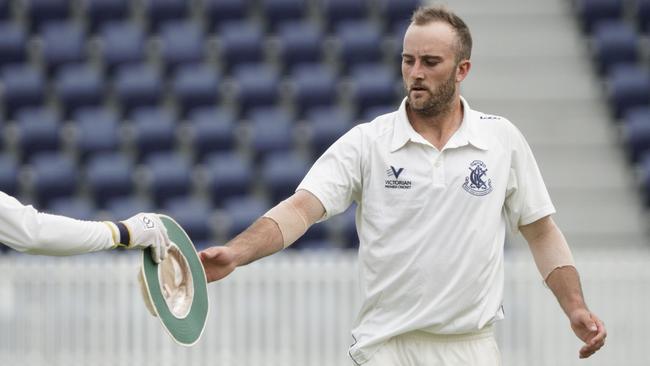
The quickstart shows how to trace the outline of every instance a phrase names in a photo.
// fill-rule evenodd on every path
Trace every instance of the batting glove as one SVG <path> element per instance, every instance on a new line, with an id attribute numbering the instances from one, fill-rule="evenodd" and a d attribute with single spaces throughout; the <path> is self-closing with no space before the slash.
<path id="1" fill-rule="evenodd" d="M 158 215 L 151 213 L 139 213 L 117 224 L 120 234 L 119 246 L 125 247 L 129 249 L 144 249 L 151 246 L 153 259 L 156 263 L 160 263 L 166 258 L 168 250 L 171 244 L 166 229 Z"/>

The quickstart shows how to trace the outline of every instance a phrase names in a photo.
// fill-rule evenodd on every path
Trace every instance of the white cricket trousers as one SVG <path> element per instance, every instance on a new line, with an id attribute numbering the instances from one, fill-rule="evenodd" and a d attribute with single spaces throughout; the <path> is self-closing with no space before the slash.
<path id="1" fill-rule="evenodd" d="M 409 332 L 389 339 L 363 366 L 501 366 L 501 356 L 494 335 L 493 327 L 489 326 L 484 329 L 475 333 L 455 335 L 437 335 L 420 331 Z"/>

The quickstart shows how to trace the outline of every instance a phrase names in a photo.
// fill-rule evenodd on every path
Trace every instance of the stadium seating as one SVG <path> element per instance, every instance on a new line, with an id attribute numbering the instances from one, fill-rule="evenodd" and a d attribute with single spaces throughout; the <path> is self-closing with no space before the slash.
<path id="1" fill-rule="evenodd" d="M 280 86 L 280 79 L 278 73 L 271 66 L 264 64 L 249 64 L 236 67 L 234 72 L 237 88 L 236 97 L 241 113 L 255 108 L 272 106 L 276 104 L 279 98 Z"/>
<path id="2" fill-rule="evenodd" d="M 55 21 L 60 21 L 67 20 L 70 15 L 70 2 L 66 0 L 27 0 L 24 2 L 26 14 L 26 18 L 31 25 L 32 30 L 36 31 L 40 30 L 44 23 Z"/>
<path id="3" fill-rule="evenodd" d="M 172 80 L 172 92 L 175 98 L 178 108 L 183 116 L 187 116 L 189 111 L 200 107 L 208 107 L 213 106 L 218 102 L 220 78 L 218 73 L 211 65 L 205 64 L 187 64 L 177 68 Z"/>
<path id="4" fill-rule="evenodd" d="M 3 98 L 6 115 L 9 118 L 13 118 L 16 112 L 25 107 L 41 106 L 44 102 L 46 85 L 45 76 L 37 69 L 27 64 L 14 64 L 2 68 L 2 84 L 4 89 Z"/>
<path id="5" fill-rule="evenodd" d="M 150 172 L 149 187 L 149 192 L 155 204 L 159 207 L 164 207 L 167 202 L 172 199 L 177 197 L 190 195 L 192 188 L 192 168 L 188 159 L 176 152 L 159 152 L 148 157 L 145 163 Z"/>
<path id="6" fill-rule="evenodd" d="M 67 216 L 79 220 L 96 220 L 96 214 L 95 216 L 96 209 L 87 200 L 76 197 L 70 198 L 60 198 L 53 201 L 50 205 L 48 212 L 49 213 Z"/>
<path id="7" fill-rule="evenodd" d="M 141 212 L 153 212 L 155 209 L 151 202 L 140 196 L 133 196 L 128 196 L 111 199 L 107 204 L 108 212 L 111 220 L 123 220 Z"/>
<path id="8" fill-rule="evenodd" d="M 109 202 L 117 198 L 129 196 L 133 193 L 135 188 L 133 175 L 134 169 L 134 165 L 129 158 L 122 154 L 118 153 L 105 153 L 96 155 L 89 160 L 86 167 L 86 177 L 91 195 L 96 205 L 100 207 L 106 207 Z"/>
<path id="9" fill-rule="evenodd" d="M 352 80 L 352 97 L 358 110 L 358 116 L 364 116 L 368 109 L 379 106 L 394 105 L 398 102 L 397 86 L 398 84 L 392 69 L 386 67 L 381 64 L 374 64 L 370 65 L 362 65 L 354 69 L 351 76 Z"/>
<path id="10" fill-rule="evenodd" d="M 85 0 L 85 11 L 87 22 L 91 31 L 96 32 L 106 24 L 111 22 L 124 20 L 128 18 L 130 10 L 128 0 Z"/>
<path id="11" fill-rule="evenodd" d="M 329 30 L 333 30 L 337 28 L 341 22 L 354 21 L 365 19 L 368 13 L 366 0 L 358 0 L 354 1 L 346 0 L 320 0 L 325 24 Z"/>
<path id="12" fill-rule="evenodd" d="M 609 102 L 615 118 L 620 118 L 629 109 L 634 107 L 650 105 L 650 73 L 646 67 L 633 64 L 618 65 L 610 74 L 607 80 L 608 84 L 608 92 Z"/>
<path id="13" fill-rule="evenodd" d="M 270 30 L 276 30 L 279 24 L 286 22 L 299 20 L 304 17 L 306 8 L 306 0 L 262 0 L 261 3 L 262 14 Z"/>
<path id="14" fill-rule="evenodd" d="M 202 12 L 204 15 L 204 20 L 210 29 L 214 29 L 225 22 L 239 21 L 244 19 L 246 16 L 248 11 L 250 0 L 202 0 L 203 5 Z"/>
<path id="15" fill-rule="evenodd" d="M 76 193 L 79 181 L 78 173 L 75 162 L 68 156 L 62 153 L 43 153 L 36 156 L 30 161 L 33 169 L 33 184 L 34 196 L 40 208 L 48 208 L 50 204 L 54 199 L 66 197 L 71 197 Z"/>
<path id="16" fill-rule="evenodd" d="M 281 25 L 277 33 L 279 45 L 278 45 L 281 63 L 286 71 L 291 72 L 295 66 L 305 63 L 311 64 L 321 62 L 323 58 L 323 48 L 324 36 L 321 30 L 314 24 L 310 22 L 302 21 L 300 22 L 288 22 Z"/>
<path id="17" fill-rule="evenodd" d="M 268 108 L 258 108 L 251 112 L 251 131 L 252 137 L 250 146 L 250 150 L 256 162 L 260 162 L 263 158 L 272 153 L 290 151 L 294 146 L 294 141 L 292 131 L 292 119 L 288 112 L 278 107 L 272 107 Z"/>
<path id="18" fill-rule="evenodd" d="M 605 20 L 613 20 L 620 19 L 623 14 L 623 0 L 577 0 L 576 5 L 577 12 L 582 24 L 583 30 L 588 33 L 591 33 L 595 25 L 599 22 Z"/>
<path id="19" fill-rule="evenodd" d="M 239 154 L 232 152 L 219 152 L 210 154 L 205 160 L 206 178 L 206 186 L 208 191 L 215 206 L 220 206 L 226 201 L 234 197 L 241 197 L 251 194 L 253 188 L 255 176 L 253 166 Z"/>
<path id="20" fill-rule="evenodd" d="M 644 107 L 632 108 L 624 114 L 623 139 L 627 149 L 629 159 L 634 163 L 638 162 L 642 156 L 650 150 L 650 107 Z"/>
<path id="21" fill-rule="evenodd" d="M 172 152 L 176 139 L 176 132 L 175 134 L 176 123 L 174 117 L 170 111 L 162 107 L 144 107 L 134 110 L 130 117 L 131 125 L 133 129 L 133 141 L 140 161 L 146 159 L 153 154 L 160 152 Z"/>
<path id="22" fill-rule="evenodd" d="M 207 241 L 213 236 L 210 222 L 212 214 L 212 207 L 206 201 L 193 197 L 178 197 L 168 201 L 165 207 L 166 213 L 177 221 L 183 228 L 194 243 Z"/>
<path id="23" fill-rule="evenodd" d="M 85 42 L 86 40 L 84 31 L 79 25 L 70 21 L 57 22 L 47 23 L 43 25 L 42 38 L 42 58 L 48 73 L 56 72 L 60 66 L 75 63 L 80 63 L 86 60 L 87 56 L 87 52 Z"/>
<path id="24" fill-rule="evenodd" d="M 291 80 L 293 91 L 293 102 L 296 109 L 301 116 L 307 110 L 316 107 L 327 106 L 335 104 L 337 100 L 337 80 L 335 74 L 327 65 L 321 64 L 303 64 L 294 69 Z"/>
<path id="25" fill-rule="evenodd" d="M 636 15 L 638 27 L 641 31 L 647 34 L 650 29 L 650 0 L 637 0 L 636 3 L 637 7 L 636 8 Z"/>
<path id="26" fill-rule="evenodd" d="M 118 120 L 116 115 L 112 110 L 103 108 L 86 108 L 79 111 L 75 115 L 75 142 L 77 154 L 83 162 L 90 156 L 100 153 L 113 152 L 117 152 L 121 144 Z"/>
<path id="27" fill-rule="evenodd" d="M 254 197 L 253 195 L 241 198 L 234 198 L 227 200 L 224 204 L 224 212 L 229 219 L 224 232 L 220 235 L 226 239 L 230 239 L 241 232 L 249 226 L 270 208 L 266 200 Z"/>
<path id="28" fill-rule="evenodd" d="M 309 169 L 310 164 L 304 157 L 292 151 L 270 154 L 264 157 L 263 163 L 261 169 L 261 177 L 265 182 L 268 196 L 273 203 L 277 203 L 289 197 L 294 193 L 296 188 Z"/>
<path id="29" fill-rule="evenodd" d="M 223 70 L 230 73 L 234 66 L 246 63 L 258 63 L 263 61 L 265 57 L 264 42 L 264 34 L 260 25 L 249 21 L 229 21 L 218 26 L 218 31 L 220 35 L 220 60 Z"/>
<path id="30" fill-rule="evenodd" d="M 410 19 L 413 12 L 420 4 L 420 0 L 380 0 L 379 3 L 380 15 L 385 25 L 385 29 L 390 31 L 398 24 L 406 22 L 410 22 Z"/>
<path id="31" fill-rule="evenodd" d="M 600 73 L 607 74 L 614 66 L 629 63 L 634 63 L 638 60 L 639 54 L 639 38 L 634 28 L 630 25 L 624 22 L 618 21 L 606 21 L 596 24 L 593 35 L 593 47 L 598 69 Z"/>
<path id="32" fill-rule="evenodd" d="M 13 196 L 17 195 L 19 190 L 18 177 L 19 171 L 19 167 L 18 163 L 15 158 L 5 153 L 0 153 L 0 191 Z"/>
<path id="33" fill-rule="evenodd" d="M 114 90 L 117 101 L 120 103 L 123 113 L 127 114 L 136 108 L 146 106 L 153 106 L 158 104 L 162 98 L 163 82 L 158 72 L 152 66 L 145 64 L 135 64 L 131 65 L 124 65 L 118 68 L 116 72 Z"/>
<path id="34" fill-rule="evenodd" d="M 0 67 L 4 66 L 8 64 L 23 63 L 27 61 L 27 32 L 19 25 L 11 21 L 0 21 Z"/>
<path id="35" fill-rule="evenodd" d="M 17 137 L 17 144 L 21 158 L 23 162 L 29 161 L 34 155 L 58 152 L 61 148 L 61 134 L 60 127 L 61 123 L 59 117 L 53 110 L 43 107 L 32 108 L 24 109 L 17 113 L 16 119 Z"/>
<path id="36" fill-rule="evenodd" d="M 141 64 L 145 59 L 145 37 L 143 29 L 134 23 L 117 21 L 108 23 L 101 28 L 100 39 L 102 46 L 102 52 L 101 57 L 107 71 L 112 74 L 115 69 L 121 66 L 129 64 Z"/>
<path id="37" fill-rule="evenodd" d="M 189 118 L 191 134 L 191 143 L 196 161 L 204 161 L 205 157 L 214 152 L 224 152 L 233 150 L 236 146 L 235 139 L 235 117 L 231 112 L 213 107 L 205 107 L 192 110 L 189 114 Z"/>
<path id="38" fill-rule="evenodd" d="M 340 62 L 346 72 L 357 66 L 369 63 L 381 62 L 383 56 L 382 51 L 382 41 L 381 31 L 378 25 L 370 21 L 359 21 L 357 22 L 349 22 L 341 23 L 337 28 L 336 35 L 340 42 Z"/>
<path id="39" fill-rule="evenodd" d="M 104 102 L 104 82 L 98 70 L 90 65 L 68 65 L 62 68 L 58 73 L 56 77 L 56 92 L 64 112 L 64 117 L 68 117 L 81 107 L 98 106 Z"/>
<path id="40" fill-rule="evenodd" d="M 198 24 L 190 21 L 170 21 L 163 26 L 161 32 L 161 59 L 167 71 L 173 71 L 178 65 L 187 64 L 194 64 L 203 61 L 205 55 L 204 36 Z"/>
<path id="41" fill-rule="evenodd" d="M 306 121 L 309 132 L 308 135 L 309 143 L 312 153 L 312 157 L 314 160 L 320 156 L 333 143 L 353 126 L 352 118 L 349 112 L 338 107 L 313 108 L 308 114 Z"/>
<path id="42" fill-rule="evenodd" d="M 145 14 L 152 32 L 159 32 L 163 24 L 172 21 L 182 20 L 188 16 L 189 8 L 189 2 L 182 0 L 144 0 L 143 2 Z"/>

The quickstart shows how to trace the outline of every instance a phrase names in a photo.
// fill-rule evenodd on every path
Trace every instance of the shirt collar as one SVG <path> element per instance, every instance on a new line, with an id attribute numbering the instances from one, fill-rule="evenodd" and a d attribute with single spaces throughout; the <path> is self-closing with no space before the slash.
<path id="1" fill-rule="evenodd" d="M 463 119 L 459 128 L 452 136 L 446 145 L 446 148 L 452 148 L 464 146 L 470 144 L 477 148 L 484 150 L 489 149 L 484 137 L 477 131 L 477 122 L 475 113 L 470 107 L 466 100 L 461 95 L 460 99 L 463 106 Z M 408 119 L 406 111 L 406 98 L 404 98 L 397 112 L 394 129 L 393 137 L 391 142 L 390 151 L 394 152 L 401 148 L 409 141 L 419 143 L 429 144 L 423 137 L 414 130 Z"/>

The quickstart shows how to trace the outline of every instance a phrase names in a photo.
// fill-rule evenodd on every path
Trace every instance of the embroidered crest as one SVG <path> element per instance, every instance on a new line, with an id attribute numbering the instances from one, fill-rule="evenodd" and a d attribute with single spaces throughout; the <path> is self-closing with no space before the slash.
<path id="1" fill-rule="evenodd" d="M 492 187 L 491 180 L 487 179 L 486 175 L 488 171 L 487 167 L 485 163 L 479 160 L 475 160 L 470 163 L 469 169 L 471 173 L 466 178 L 463 187 L 467 192 L 476 196 L 483 196 L 488 194 L 492 191 Z"/>
<path id="2" fill-rule="evenodd" d="M 385 181 L 385 188 L 390 189 L 411 189 L 412 183 L 410 180 L 400 179 L 400 175 L 404 172 L 404 168 L 397 168 L 391 165 L 390 168 L 386 170 L 387 179 Z"/>

